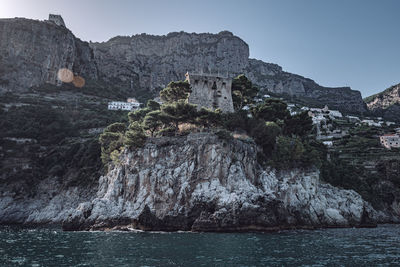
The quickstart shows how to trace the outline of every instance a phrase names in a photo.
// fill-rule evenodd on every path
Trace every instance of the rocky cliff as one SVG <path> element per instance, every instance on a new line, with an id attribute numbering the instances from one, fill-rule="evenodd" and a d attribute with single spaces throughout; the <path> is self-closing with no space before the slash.
<path id="1" fill-rule="evenodd" d="M 97 70 L 91 49 L 86 42 L 83 42 L 75 37 L 67 28 L 52 23 L 20 18 L 14 19 L 0 19 L 0 92 L 11 91 L 24 91 L 33 86 L 37 86 L 46 83 L 56 84 L 58 82 L 57 77 L 57 72 L 62 68 L 67 68 L 79 75 L 83 76 L 87 79 L 97 79 Z"/>
<path id="2" fill-rule="evenodd" d="M 111 90 L 117 86 L 138 91 L 146 90 L 155 92 L 164 87 L 171 81 L 184 79 L 184 74 L 188 71 L 196 72 L 217 73 L 233 77 L 244 72 L 265 93 L 270 92 L 292 96 L 303 97 L 305 102 L 311 105 L 322 102 L 330 107 L 339 109 L 345 112 L 356 113 L 363 113 L 366 109 L 359 92 L 346 88 L 325 88 L 306 78 L 282 71 L 280 66 L 249 58 L 249 47 L 244 41 L 230 32 L 224 31 L 217 34 L 176 32 L 163 36 L 156 36 L 144 34 L 127 37 L 115 37 L 106 42 L 89 44 L 78 39 L 66 28 L 53 23 L 24 19 L 0 19 L 0 91 L 13 90 L 23 91 L 30 87 L 40 85 L 47 82 L 55 84 L 57 80 L 57 71 L 61 68 L 67 68 L 86 79 L 98 79 L 106 82 Z"/>
<path id="3" fill-rule="evenodd" d="M 296 228 L 358 226 L 371 222 L 375 212 L 358 194 L 350 190 L 342 190 L 320 182 L 318 172 L 294 170 L 283 173 L 260 169 L 256 159 L 257 149 L 254 144 L 237 140 L 222 140 L 210 133 L 197 133 L 183 137 L 150 139 L 142 149 L 124 152 L 118 164 L 99 180 L 99 188 L 96 198 L 91 201 L 82 203 L 63 223 L 64 230 L 130 229 L 173 231 L 177 230 L 206 231 L 227 231 L 272 230 Z"/>
<path id="4" fill-rule="evenodd" d="M 375 95 L 369 97 L 365 99 L 368 107 L 375 115 L 383 117 L 388 120 L 396 121 L 400 121 L 400 84 L 397 84 Z"/>
<path id="5" fill-rule="evenodd" d="M 102 43 L 91 43 L 99 70 L 104 79 L 111 77 L 126 81 L 139 82 L 140 86 L 155 90 L 163 88 L 171 81 L 183 79 L 184 75 L 187 71 L 192 72 L 218 73 L 232 77 L 244 73 L 265 93 L 269 92 L 291 96 L 299 96 L 312 105 L 316 102 L 324 103 L 332 108 L 351 113 L 364 113 L 366 108 L 359 91 L 355 91 L 348 88 L 328 88 L 319 85 L 312 80 L 304 77 L 283 71 L 280 66 L 254 59 L 249 59 L 249 47 L 243 40 L 229 32 L 225 31 L 216 34 L 201 34 L 181 32 L 170 33 L 165 36 L 156 36 L 144 34 L 127 37 L 116 37 Z"/>

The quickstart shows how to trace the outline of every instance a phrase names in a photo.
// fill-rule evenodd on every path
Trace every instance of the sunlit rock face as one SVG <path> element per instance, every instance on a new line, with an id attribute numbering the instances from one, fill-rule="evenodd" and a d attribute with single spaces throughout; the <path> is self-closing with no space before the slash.
<path id="1" fill-rule="evenodd" d="M 57 77 L 58 71 L 63 68 L 70 69 L 73 73 L 89 79 L 97 79 L 97 69 L 94 62 L 92 52 L 88 44 L 78 39 L 67 29 L 54 23 L 19 18 L 17 19 L 0 19 L 0 92 L 9 91 L 24 91 L 33 86 L 37 86 L 46 83 L 56 84 L 60 82 Z"/>
<path id="2" fill-rule="evenodd" d="M 367 106 L 375 115 L 380 116 L 387 120 L 400 122 L 400 83 L 385 90 L 380 93 L 367 98 Z"/>
<path id="3" fill-rule="evenodd" d="M 350 190 L 342 190 L 320 182 L 318 172 L 294 170 L 280 173 L 260 168 L 256 160 L 257 148 L 254 144 L 236 140 L 225 141 L 210 133 L 197 133 L 186 137 L 150 139 L 144 148 L 122 153 L 120 164 L 111 169 L 107 175 L 100 178 L 97 196 L 93 201 L 81 203 L 66 219 L 63 226 L 65 230 L 130 229 L 175 231 L 173 230 L 210 231 L 229 231 L 272 230 L 298 228 L 360 226 L 370 222 L 375 212 L 358 194 Z"/>

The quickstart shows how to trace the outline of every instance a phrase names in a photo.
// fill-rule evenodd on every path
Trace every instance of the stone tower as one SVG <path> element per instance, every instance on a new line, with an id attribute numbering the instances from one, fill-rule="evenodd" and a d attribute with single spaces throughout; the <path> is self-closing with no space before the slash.
<path id="1" fill-rule="evenodd" d="M 231 92 L 232 81 L 230 78 L 206 74 L 202 74 L 186 73 L 186 79 L 191 86 L 192 93 L 191 91 L 189 98 L 189 103 L 197 104 L 199 108 L 204 107 L 212 109 L 220 109 L 224 112 L 234 112 L 232 97 Z"/>
<path id="2" fill-rule="evenodd" d="M 62 17 L 60 16 L 62 15 L 49 14 L 49 19 L 47 20 L 54 22 L 55 24 L 59 26 L 66 27 Z"/>

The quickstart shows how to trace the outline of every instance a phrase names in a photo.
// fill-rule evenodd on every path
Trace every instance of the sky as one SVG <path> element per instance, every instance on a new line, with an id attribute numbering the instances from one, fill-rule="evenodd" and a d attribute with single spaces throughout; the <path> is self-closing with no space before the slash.
<path id="1" fill-rule="evenodd" d="M 400 0 L 222 0 L 52 0 L 0 0 L 0 18 L 23 17 L 42 20 L 47 19 L 49 13 L 61 14 L 68 28 L 79 38 L 86 41 L 105 41 L 117 35 L 128 36 L 143 33 L 162 35 L 176 31 L 217 33 L 223 30 L 229 30 L 244 40 L 250 47 L 250 57 L 278 64 L 286 71 L 301 75 L 314 80 L 321 85 L 330 87 L 349 86 L 353 89 L 361 91 L 363 97 L 379 92 L 400 82 Z"/>

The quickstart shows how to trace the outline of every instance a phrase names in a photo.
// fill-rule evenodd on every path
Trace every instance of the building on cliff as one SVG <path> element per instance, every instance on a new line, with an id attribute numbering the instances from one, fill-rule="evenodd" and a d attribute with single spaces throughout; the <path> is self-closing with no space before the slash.
<path id="1" fill-rule="evenodd" d="M 129 98 L 128 97 L 127 102 L 117 101 L 113 101 L 108 103 L 108 110 L 128 110 L 128 111 L 137 109 L 140 107 L 140 103 L 134 98 Z"/>
<path id="2" fill-rule="evenodd" d="M 396 134 L 386 134 L 382 136 L 380 136 L 380 139 L 381 145 L 388 149 L 395 148 L 400 148 L 400 135 Z"/>
<path id="3" fill-rule="evenodd" d="M 232 82 L 231 78 L 207 74 L 202 74 L 188 73 L 187 71 L 186 75 L 186 80 L 190 83 L 192 92 L 190 94 L 189 98 L 189 102 L 193 104 L 197 104 L 199 108 L 203 107 L 213 109 L 220 109 L 224 112 L 232 112 L 234 111 L 232 98 L 231 94 L 231 90 Z"/>
<path id="4" fill-rule="evenodd" d="M 66 27 L 63 19 L 61 16 L 62 15 L 49 14 L 49 16 L 48 21 L 52 22 L 59 26 Z"/>

